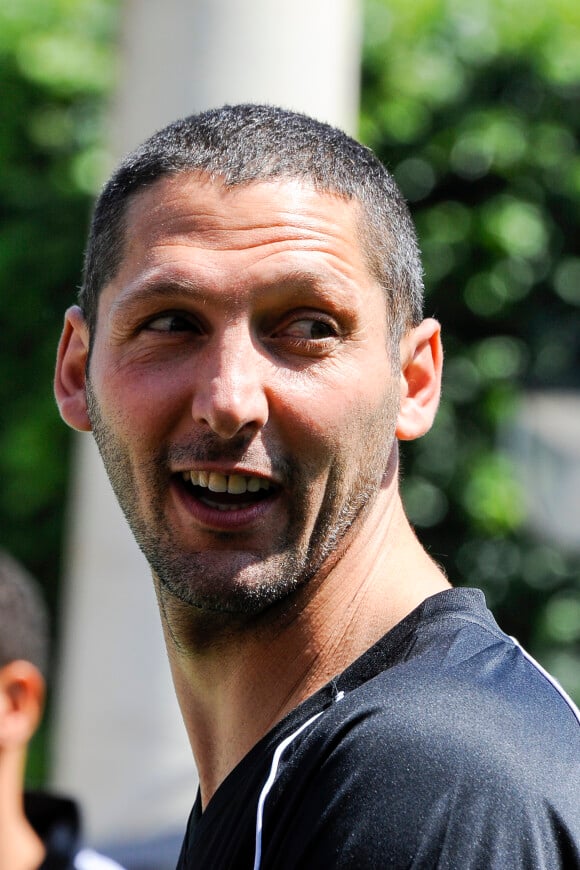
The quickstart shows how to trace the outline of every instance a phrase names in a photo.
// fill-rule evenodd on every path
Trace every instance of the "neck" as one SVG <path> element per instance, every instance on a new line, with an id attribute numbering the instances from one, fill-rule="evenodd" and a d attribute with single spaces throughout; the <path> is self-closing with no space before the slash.
<path id="1" fill-rule="evenodd" d="M 22 750 L 11 750 L 1 749 L 0 754 L 0 868 L 10 868 L 10 870 L 38 870 L 45 856 L 45 849 L 40 839 L 26 818 L 23 802 L 23 782 L 25 754 Z"/>
<path id="2" fill-rule="evenodd" d="M 229 627 L 214 636 L 220 639 L 211 644 L 193 623 L 200 619 L 192 609 L 158 591 L 174 683 L 198 769 L 203 807 L 207 804 L 223 780 L 255 744 L 291 710 L 338 674 L 430 595 L 450 586 L 440 571 L 426 555 L 409 526 L 398 497 L 378 501 L 360 529 L 355 530 L 333 565 L 300 589 L 284 607 L 271 608 L 253 623 Z"/>

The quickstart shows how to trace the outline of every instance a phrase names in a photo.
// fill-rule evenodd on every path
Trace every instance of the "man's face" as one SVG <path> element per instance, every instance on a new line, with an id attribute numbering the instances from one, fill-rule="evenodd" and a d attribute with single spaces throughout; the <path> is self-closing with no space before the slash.
<path id="1" fill-rule="evenodd" d="M 115 491 L 136 538 L 164 588 L 198 608 L 242 614 L 259 612 L 313 576 L 337 546 L 345 546 L 375 506 L 393 446 L 399 399 L 399 371 L 392 368 L 384 294 L 367 270 L 355 205 L 293 182 L 261 183 L 229 190 L 196 175 L 183 174 L 158 181 L 129 204 L 124 257 L 117 275 L 102 291 L 89 371 L 88 400 L 93 431 Z"/>

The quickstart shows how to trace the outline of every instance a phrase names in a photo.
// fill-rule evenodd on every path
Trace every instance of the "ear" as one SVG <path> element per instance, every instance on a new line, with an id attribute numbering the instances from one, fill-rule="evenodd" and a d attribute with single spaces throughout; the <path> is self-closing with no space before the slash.
<path id="1" fill-rule="evenodd" d="M 86 432 L 91 431 L 91 424 L 87 413 L 86 392 L 86 371 L 89 353 L 89 333 L 87 324 L 81 310 L 77 305 L 67 310 L 63 329 L 58 348 L 54 387 L 56 400 L 62 417 L 72 428 Z"/>
<path id="2" fill-rule="evenodd" d="M 439 323 L 433 319 L 426 319 L 418 326 L 407 333 L 401 342 L 401 402 L 397 422 L 396 435 L 401 440 L 413 440 L 425 434 L 431 428 L 439 403 L 441 388 L 442 365 L 443 357 Z"/>
<path id="3" fill-rule="evenodd" d="M 45 682 L 38 668 L 28 661 L 16 660 L 0 668 L 0 748 L 25 748 L 39 725 L 43 711 L 45 692 Z"/>

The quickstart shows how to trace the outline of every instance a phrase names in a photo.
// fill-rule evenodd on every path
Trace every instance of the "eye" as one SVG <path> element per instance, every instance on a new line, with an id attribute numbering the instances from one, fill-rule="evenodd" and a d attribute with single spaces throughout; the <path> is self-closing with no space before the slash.
<path id="1" fill-rule="evenodd" d="M 157 316 L 148 321 L 145 325 L 145 329 L 150 331 L 162 333 L 185 332 L 200 332 L 199 326 L 194 320 L 183 314 L 169 312 Z"/>
<path id="2" fill-rule="evenodd" d="M 310 341 L 318 341 L 337 337 L 337 331 L 331 324 L 324 320 L 316 318 L 308 318 L 304 317 L 291 322 L 278 331 L 276 335 Z"/>

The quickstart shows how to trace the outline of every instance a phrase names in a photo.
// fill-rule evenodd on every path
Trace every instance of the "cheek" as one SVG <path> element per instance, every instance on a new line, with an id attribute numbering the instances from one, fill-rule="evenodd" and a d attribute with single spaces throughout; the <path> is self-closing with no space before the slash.
<path id="1" fill-rule="evenodd" d="M 363 372 L 310 381 L 305 380 L 299 385 L 286 383 L 285 389 L 278 392 L 272 402 L 273 417 L 278 417 L 286 438 L 290 437 L 298 450 L 312 455 L 332 453 L 336 455 L 352 452 L 356 455 L 364 454 L 369 438 L 387 441 L 393 435 L 399 402 L 399 383 L 393 379 L 390 370 L 378 367 L 374 371 L 370 366 L 368 372 Z"/>
<path id="2" fill-rule="evenodd" d="M 145 372 L 111 371 L 106 372 L 96 369 L 92 381 L 100 412 L 106 425 L 112 428 L 120 438 L 129 442 L 137 440 L 141 443 L 148 440 L 158 441 L 161 436 L 175 425 L 175 420 L 182 414 L 185 402 L 175 383 L 150 371 Z"/>

